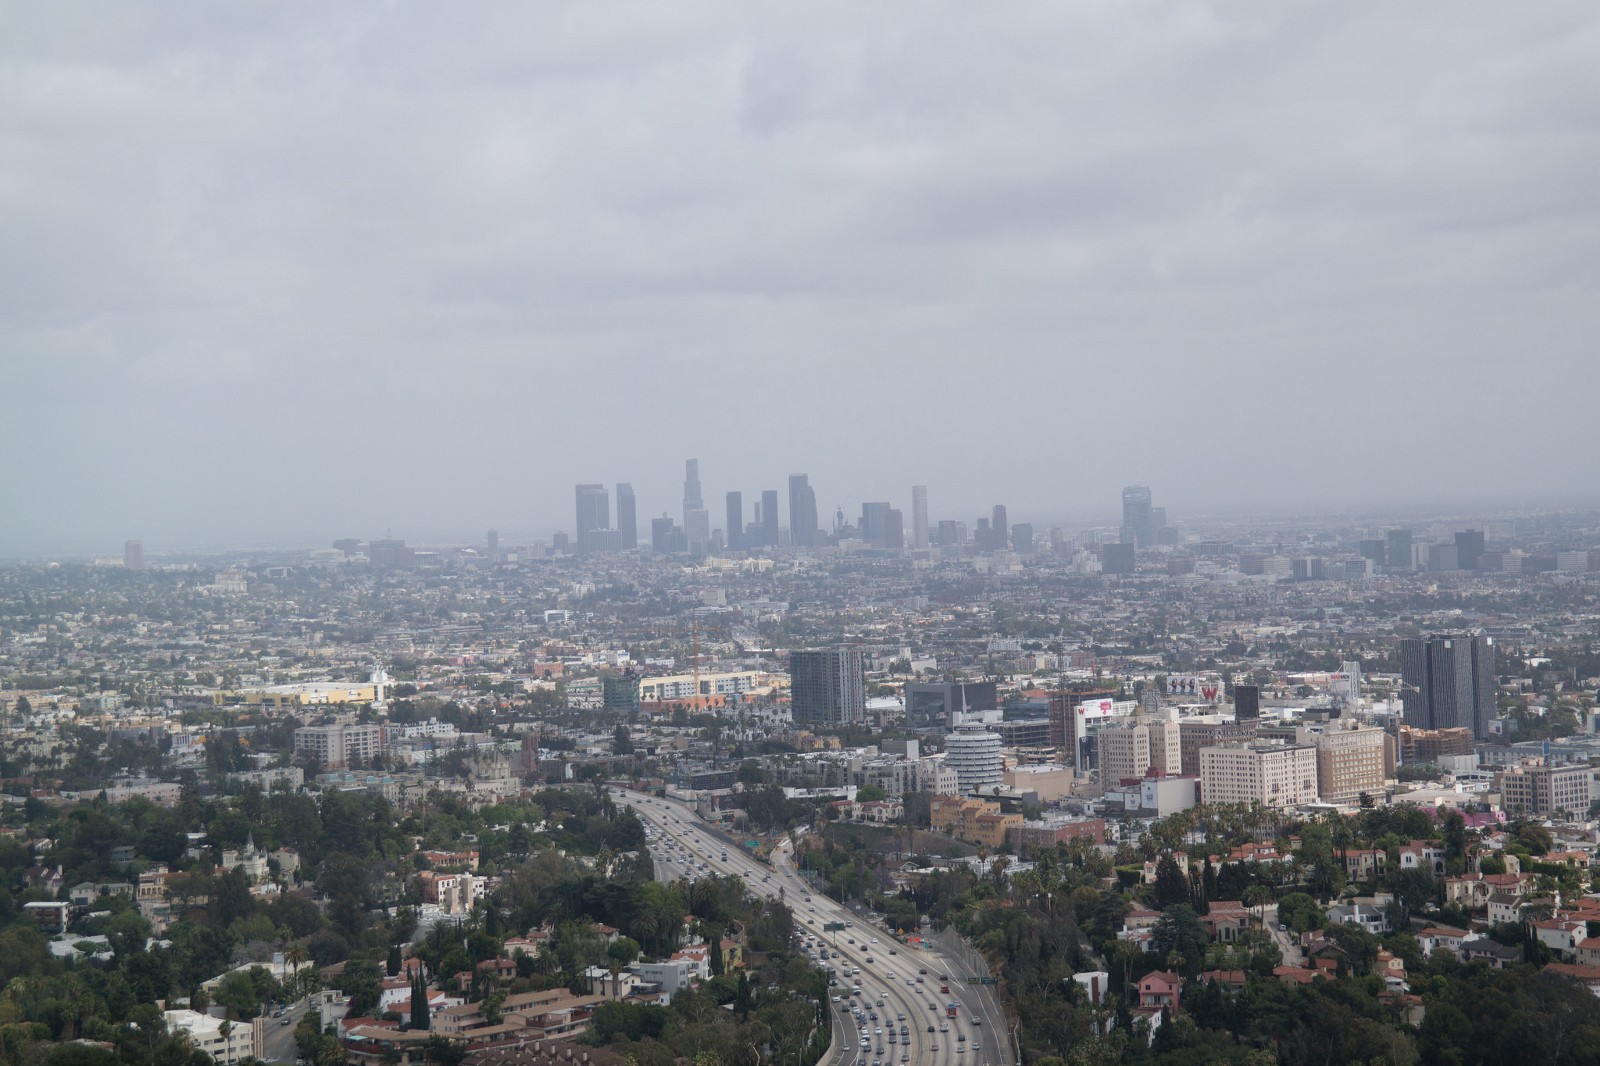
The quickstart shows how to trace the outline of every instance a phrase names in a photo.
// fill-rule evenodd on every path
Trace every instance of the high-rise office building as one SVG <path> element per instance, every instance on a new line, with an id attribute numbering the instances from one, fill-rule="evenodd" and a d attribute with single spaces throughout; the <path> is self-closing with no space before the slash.
<path id="1" fill-rule="evenodd" d="M 742 550 L 745 546 L 742 492 L 738 491 L 726 492 L 726 547 L 730 550 Z"/>
<path id="2" fill-rule="evenodd" d="M 1387 531 L 1385 545 L 1384 568 L 1391 573 L 1406 573 L 1414 570 L 1413 533 L 1408 528 Z"/>
<path id="3" fill-rule="evenodd" d="M 955 520 L 941 520 L 938 524 L 938 545 L 942 548 L 961 548 L 965 546 L 967 538 L 965 524 Z"/>
<path id="4" fill-rule="evenodd" d="M 1495 648 L 1491 637 L 1455 636 L 1400 640 L 1401 694 L 1406 724 L 1421 729 L 1470 728 L 1478 741 L 1488 738 L 1490 722 L 1496 717 Z"/>
<path id="5" fill-rule="evenodd" d="M 992 509 L 990 534 L 993 551 L 1006 551 L 1010 545 L 1009 528 L 1006 506 L 997 503 Z"/>
<path id="6" fill-rule="evenodd" d="M 905 685 L 906 717 L 907 728 L 918 732 L 944 732 L 949 730 L 962 713 L 997 710 L 999 705 L 996 682 L 925 682 Z"/>
<path id="7" fill-rule="evenodd" d="M 930 546 L 930 533 L 927 498 L 927 486 L 915 484 L 912 488 L 912 506 L 913 514 L 911 547 L 916 548 L 925 548 Z"/>
<path id="8" fill-rule="evenodd" d="M 761 497 L 760 534 L 760 547 L 776 547 L 779 543 L 780 518 L 779 513 L 778 492 L 774 490 L 763 490 Z"/>
<path id="9" fill-rule="evenodd" d="M 1126 486 L 1122 494 L 1123 515 L 1121 535 L 1122 542 L 1142 547 L 1153 546 L 1156 542 L 1153 520 L 1151 490 L 1146 486 Z"/>
<path id="10" fill-rule="evenodd" d="M 579 484 L 575 488 L 576 506 L 576 520 L 575 539 L 578 552 L 583 555 L 598 549 L 592 534 L 597 531 L 608 529 L 610 525 L 609 498 L 606 488 L 600 484 Z"/>
<path id="11" fill-rule="evenodd" d="M 1485 548 L 1485 540 L 1483 530 L 1467 530 L 1455 533 L 1458 568 L 1464 570 L 1480 570 Z"/>
<path id="12" fill-rule="evenodd" d="M 141 570 L 145 567 L 142 540 L 133 539 L 125 541 L 124 550 L 124 565 L 127 570 Z"/>
<path id="13" fill-rule="evenodd" d="M 704 514 L 704 504 L 697 459 L 686 459 L 685 464 L 685 475 L 682 506 L 682 524 L 689 538 L 691 552 L 695 549 L 696 540 L 695 533 L 699 520 L 691 520 L 691 512 L 702 512 L 705 529 L 704 545 L 709 546 L 709 519 Z"/>
<path id="14" fill-rule="evenodd" d="M 826 727 L 860 723 L 865 719 L 865 684 L 863 655 L 859 648 L 842 647 L 827 649 L 791 652 L 789 666 L 791 685 L 792 718 L 795 724 Z"/>
<path id="15" fill-rule="evenodd" d="M 497 555 L 499 547 L 499 535 L 497 529 L 491 529 L 487 531 L 486 546 L 488 555 L 492 557 Z"/>
<path id="16" fill-rule="evenodd" d="M 905 543 L 903 514 L 898 508 L 891 508 L 886 514 L 884 527 L 883 546 L 893 550 L 899 550 L 903 548 Z"/>
<path id="17" fill-rule="evenodd" d="M 872 547 L 881 548 L 886 546 L 888 516 L 891 506 L 888 502 L 867 502 L 862 505 L 860 536 Z"/>
<path id="18" fill-rule="evenodd" d="M 1108 543 L 1101 546 L 1101 569 L 1103 574 L 1114 575 L 1133 575 L 1136 571 L 1135 544 L 1124 540 L 1124 542 Z"/>
<path id="19" fill-rule="evenodd" d="M 696 556 L 705 556 L 711 549 L 711 531 L 709 514 L 704 507 L 686 510 L 684 531 L 686 540 L 687 551 Z"/>
<path id="20" fill-rule="evenodd" d="M 638 545 L 638 535 L 636 501 L 635 495 L 630 483 L 616 483 L 617 519 L 616 524 L 619 535 L 620 548 L 625 551 L 636 549 Z"/>
<path id="21" fill-rule="evenodd" d="M 657 553 L 664 554 L 687 551 L 687 544 L 682 530 L 669 515 L 663 514 L 662 516 L 651 520 L 651 538 L 652 550 Z"/>
<path id="22" fill-rule="evenodd" d="M 789 477 L 789 524 L 791 545 L 797 547 L 812 547 L 816 545 L 818 536 L 818 515 L 815 491 L 809 484 L 808 474 L 794 474 Z"/>
<path id="23" fill-rule="evenodd" d="M 1035 551 L 1034 536 L 1034 526 L 1030 523 L 1019 523 L 1012 526 L 1012 544 L 1015 551 L 1020 554 L 1031 554 Z"/>

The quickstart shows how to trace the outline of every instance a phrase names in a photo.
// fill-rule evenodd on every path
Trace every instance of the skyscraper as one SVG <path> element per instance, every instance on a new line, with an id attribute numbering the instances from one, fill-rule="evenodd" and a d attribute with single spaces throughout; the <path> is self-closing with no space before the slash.
<path id="1" fill-rule="evenodd" d="M 791 682 L 792 719 L 798 725 L 834 726 L 859 723 L 865 719 L 865 692 L 864 661 L 860 649 L 851 647 L 791 652 L 789 667 Z"/>
<path id="2" fill-rule="evenodd" d="M 862 505 L 860 536 L 871 546 L 877 548 L 886 547 L 888 515 L 892 506 L 887 502 L 867 502 Z"/>
<path id="3" fill-rule="evenodd" d="M 766 547 L 776 547 L 779 542 L 780 516 L 777 490 L 763 490 L 761 497 L 760 534 L 760 545 Z"/>
<path id="4" fill-rule="evenodd" d="M 1123 489 L 1122 499 L 1123 515 L 1121 541 L 1141 547 L 1153 546 L 1155 542 L 1153 523 L 1151 490 L 1145 486 L 1128 486 Z"/>
<path id="5" fill-rule="evenodd" d="M 585 554 L 596 549 L 591 533 L 609 528 L 609 497 L 603 484 L 579 484 L 575 488 L 576 506 L 576 519 L 575 536 L 577 549 L 580 554 Z"/>
<path id="6" fill-rule="evenodd" d="M 622 550 L 632 550 L 638 547 L 638 534 L 635 496 L 630 483 L 617 483 L 616 488 L 617 512 L 617 528 L 619 532 L 620 546 Z"/>
<path id="7" fill-rule="evenodd" d="M 794 474 L 789 477 L 789 524 L 791 545 L 797 547 L 815 547 L 818 529 L 818 516 L 815 491 L 809 484 L 808 474 Z"/>
<path id="8" fill-rule="evenodd" d="M 690 525 L 689 514 L 691 510 L 704 510 L 704 504 L 698 470 L 698 460 L 692 458 L 685 461 L 686 472 L 683 493 L 683 524 L 686 530 Z"/>
<path id="9" fill-rule="evenodd" d="M 1135 545 L 1130 542 L 1105 543 L 1101 548 L 1101 570 L 1104 575 L 1132 575 L 1136 573 L 1136 564 Z"/>
<path id="10" fill-rule="evenodd" d="M 689 509 L 686 513 L 686 523 L 684 529 L 688 550 L 692 555 L 703 556 L 709 552 L 711 545 L 711 535 L 708 511 L 703 507 Z"/>
<path id="11" fill-rule="evenodd" d="M 665 554 L 684 550 L 682 531 L 669 515 L 663 514 L 662 516 L 651 520 L 652 550 L 657 553 Z"/>
<path id="12" fill-rule="evenodd" d="M 897 551 L 903 549 L 905 542 L 903 513 L 897 508 L 892 508 L 886 513 L 883 538 L 883 547 Z"/>
<path id="13" fill-rule="evenodd" d="M 141 540 L 134 539 L 125 541 L 124 550 L 124 560 L 125 568 L 129 570 L 144 570 L 144 562 L 143 549 Z"/>
<path id="14" fill-rule="evenodd" d="M 1478 570 L 1481 566 L 1481 561 L 1485 548 L 1485 540 L 1483 530 L 1467 530 L 1455 533 L 1455 541 L 1457 552 L 1457 566 L 1463 570 Z"/>
<path id="15" fill-rule="evenodd" d="M 742 550 L 745 546 L 742 491 L 728 491 L 726 495 L 726 526 L 725 543 L 728 550 Z"/>
<path id="16" fill-rule="evenodd" d="M 916 548 L 925 548 L 930 546 L 930 534 L 927 499 L 927 486 L 915 484 L 912 488 L 913 527 L 911 547 Z"/>
<path id="17" fill-rule="evenodd" d="M 1006 506 L 997 503 L 992 509 L 991 528 L 990 534 L 994 551 L 1006 551 L 1010 545 L 1008 517 Z"/>
<path id="18" fill-rule="evenodd" d="M 1034 529 L 1032 523 L 1016 523 L 1012 528 L 1012 538 L 1014 550 L 1021 554 L 1031 554 L 1035 551 L 1034 538 Z"/>
<path id="19" fill-rule="evenodd" d="M 1461 727 L 1471 729 L 1475 739 L 1486 739 L 1490 722 L 1496 715 L 1495 651 L 1492 637 L 1454 636 L 1402 640 L 1399 647 L 1405 722 L 1415 728 L 1436 729 Z"/>
<path id="20" fill-rule="evenodd" d="M 1414 568 L 1413 533 L 1408 528 L 1387 531 L 1384 564 L 1386 570 L 1391 573 L 1400 573 L 1411 572 Z"/>

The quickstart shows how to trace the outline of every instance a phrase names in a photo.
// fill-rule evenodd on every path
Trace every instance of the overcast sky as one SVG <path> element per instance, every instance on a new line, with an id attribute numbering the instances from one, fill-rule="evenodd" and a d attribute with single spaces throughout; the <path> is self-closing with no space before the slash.
<path id="1" fill-rule="evenodd" d="M 1256 3 L 827 4 L 7 3 L 0 21 L 0 553 L 168 548 L 395 535 L 416 541 L 571 529 L 575 481 L 633 482 L 642 518 L 679 508 L 683 457 L 697 456 L 716 525 L 723 491 L 782 488 L 791 471 L 810 472 L 822 513 L 884 498 L 909 511 L 911 483 L 928 483 L 933 517 L 971 518 L 1004 501 L 1014 521 L 1115 515 L 1124 483 L 1147 483 L 1171 510 L 1555 500 L 1600 496 L 1595 404 L 1600 396 L 1600 6 L 1583 3 L 1298 4 Z"/>

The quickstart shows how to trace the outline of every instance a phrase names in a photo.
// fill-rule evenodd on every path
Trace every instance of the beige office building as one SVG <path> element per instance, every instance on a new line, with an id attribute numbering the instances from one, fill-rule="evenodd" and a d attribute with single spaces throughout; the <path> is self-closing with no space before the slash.
<path id="1" fill-rule="evenodd" d="M 1284 808 L 1318 801 L 1318 774 L 1317 749 L 1311 745 L 1256 746 L 1237 743 L 1200 748 L 1201 801 L 1205 803 L 1259 803 L 1271 807 Z"/>
<path id="2" fill-rule="evenodd" d="M 1390 760 L 1387 753 L 1390 737 L 1381 729 L 1335 720 L 1328 730 L 1309 738 L 1316 748 L 1319 794 L 1322 802 L 1356 806 L 1363 792 L 1374 797 L 1382 796 Z"/>
<path id="3" fill-rule="evenodd" d="M 1172 774 L 1179 773 L 1181 759 L 1179 726 L 1175 717 L 1143 717 L 1113 724 L 1100 730 L 1096 738 L 1101 782 L 1108 787 L 1128 779 L 1142 778 L 1151 767 Z"/>

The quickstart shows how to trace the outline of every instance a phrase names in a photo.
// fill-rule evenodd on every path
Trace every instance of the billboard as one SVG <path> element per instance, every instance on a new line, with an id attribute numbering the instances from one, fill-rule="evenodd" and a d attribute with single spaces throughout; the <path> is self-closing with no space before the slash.
<path id="1" fill-rule="evenodd" d="M 1087 700 L 1079 703 L 1076 708 L 1076 715 L 1081 720 L 1085 720 L 1111 717 L 1114 712 L 1115 701 L 1108 699 L 1099 699 L 1097 700 Z"/>

